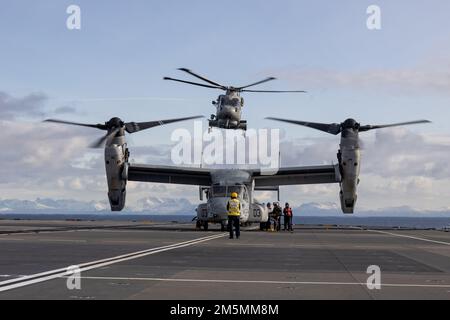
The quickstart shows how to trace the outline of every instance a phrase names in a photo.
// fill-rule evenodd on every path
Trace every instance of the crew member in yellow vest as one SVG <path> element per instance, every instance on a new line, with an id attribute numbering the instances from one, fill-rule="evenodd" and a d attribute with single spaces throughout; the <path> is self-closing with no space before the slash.
<path id="1" fill-rule="evenodd" d="M 231 193 L 231 198 L 228 202 L 227 206 L 228 216 L 228 227 L 230 234 L 230 239 L 233 239 L 234 234 L 233 231 L 233 224 L 235 229 L 236 238 L 239 239 L 240 235 L 240 219 L 241 205 L 236 192 L 232 192 L 234 193 Z"/>

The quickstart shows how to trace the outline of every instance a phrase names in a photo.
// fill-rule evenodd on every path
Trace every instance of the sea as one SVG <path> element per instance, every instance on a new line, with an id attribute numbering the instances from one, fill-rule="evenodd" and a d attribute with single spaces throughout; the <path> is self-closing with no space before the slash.
<path id="1" fill-rule="evenodd" d="M 428 229 L 441 229 L 445 227 L 450 228 L 450 217 L 406 217 L 384 216 L 368 217 L 346 216 L 295 216 L 293 222 L 297 225 L 327 225 L 350 226 L 382 227 Z M 184 223 L 193 222 L 194 215 L 161 215 L 129 214 L 120 214 L 94 213 L 90 214 L 84 213 L 67 213 L 59 214 L 51 213 L 47 214 L 13 213 L 1 213 L 0 220 L 59 220 L 82 221 L 122 221 L 145 222 L 173 222 Z"/>

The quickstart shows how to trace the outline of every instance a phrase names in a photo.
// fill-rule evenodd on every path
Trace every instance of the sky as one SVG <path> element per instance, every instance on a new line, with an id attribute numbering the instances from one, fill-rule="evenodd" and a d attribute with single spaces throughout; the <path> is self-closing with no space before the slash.
<path id="1" fill-rule="evenodd" d="M 115 115 L 127 121 L 146 121 L 213 113 L 211 102 L 221 92 L 162 81 L 163 76 L 188 78 L 175 69 L 187 67 L 224 84 L 239 86 L 273 75 L 279 80 L 262 85 L 260 89 L 307 90 L 307 94 L 266 95 L 246 94 L 244 114 L 251 128 L 279 128 L 280 124 L 263 119 L 268 116 L 320 122 L 340 122 L 351 116 L 363 124 L 379 124 L 428 118 L 433 124 L 367 133 L 363 136 L 364 148 L 358 206 L 366 209 L 405 206 L 426 210 L 450 209 L 450 166 L 447 161 L 450 157 L 450 57 L 449 1 L 301 1 L 297 0 L 265 1 L 136 1 L 14 1 L 0 0 L 0 126 L 4 132 L 0 143 L 2 164 L 0 183 L 1 198 L 34 199 L 38 197 L 69 198 L 88 201 L 107 199 L 101 152 L 86 148 L 100 134 L 94 130 L 43 125 L 40 121 L 49 117 L 100 124 Z M 291 166 L 328 163 L 334 161 L 339 139 L 305 128 L 282 124 L 282 164 Z M 133 161 L 166 164 L 171 144 L 171 132 L 178 127 L 193 129 L 192 121 L 136 134 L 129 139 Z M 129 183 L 129 203 L 149 195 L 198 201 L 198 189 L 187 187 Z M 282 188 L 282 198 L 294 202 L 337 202 L 338 186 L 319 185 Z M 81 30 L 67 30 L 67 7 L 73 3 L 81 7 Z M 368 6 L 374 4 L 381 8 L 381 30 L 369 30 L 366 25 Z M 274 195 L 260 194 L 263 200 Z"/>

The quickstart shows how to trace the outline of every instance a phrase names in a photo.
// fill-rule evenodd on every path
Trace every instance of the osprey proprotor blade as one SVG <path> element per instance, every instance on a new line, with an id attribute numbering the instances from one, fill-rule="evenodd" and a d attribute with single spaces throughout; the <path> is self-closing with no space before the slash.
<path id="1" fill-rule="evenodd" d="M 340 192 L 340 199 L 342 211 L 350 214 L 354 213 L 354 210 L 357 199 L 357 185 L 359 184 L 360 164 L 361 161 L 359 133 L 375 129 L 380 129 L 385 128 L 417 124 L 430 123 L 428 120 L 420 120 L 383 125 L 360 125 L 355 119 L 348 119 L 341 123 L 317 123 L 269 117 L 266 119 L 304 126 L 335 135 L 341 134 L 340 145 L 337 156 L 341 175 Z"/>
<path id="2" fill-rule="evenodd" d="M 108 185 L 108 197 L 112 211 L 120 211 L 124 208 L 126 199 L 126 186 L 128 178 L 128 164 L 129 152 L 125 137 L 125 132 L 132 134 L 141 131 L 167 124 L 193 119 L 202 118 L 202 116 L 189 117 L 146 122 L 130 122 L 126 123 L 116 116 L 103 124 L 86 124 L 62 120 L 52 119 L 45 120 L 45 122 L 68 125 L 73 125 L 94 128 L 106 131 L 106 134 L 95 141 L 90 146 L 94 148 L 99 148 L 104 146 L 105 150 L 104 155 L 105 166 Z"/>

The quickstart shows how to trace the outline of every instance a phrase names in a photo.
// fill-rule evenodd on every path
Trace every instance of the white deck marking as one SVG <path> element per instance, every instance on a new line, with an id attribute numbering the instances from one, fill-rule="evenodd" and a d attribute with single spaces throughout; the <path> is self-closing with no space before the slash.
<path id="1" fill-rule="evenodd" d="M 172 250 L 187 247 L 223 237 L 228 234 L 224 233 L 220 234 L 191 240 L 166 246 L 154 248 L 137 252 L 122 255 L 114 257 L 86 263 L 78 264 L 81 272 L 99 268 L 121 262 L 135 259 L 158 253 Z M 49 271 L 0 282 L 0 292 L 26 286 L 33 284 L 67 276 L 67 268 L 58 269 Z"/>
<path id="2" fill-rule="evenodd" d="M 75 239 L 37 239 L 38 241 L 45 242 L 68 242 L 87 243 L 87 240 Z"/>
<path id="3" fill-rule="evenodd" d="M 303 281 L 281 281 L 259 280 L 232 280 L 210 279 L 188 279 L 166 278 L 149 278 L 117 277 L 81 277 L 81 279 L 102 280 L 117 280 L 140 281 L 168 282 L 187 282 L 210 283 L 229 283 L 252 284 L 284 284 L 311 285 L 350 285 L 367 286 L 367 283 L 349 282 L 325 282 Z M 450 284 L 442 285 L 413 284 L 385 284 L 381 283 L 382 287 L 413 287 L 436 288 L 450 288 Z"/>
<path id="4" fill-rule="evenodd" d="M 9 231 L 9 233 L 4 233 L 0 234 L 0 236 L 4 236 L 25 235 L 37 235 L 48 234 L 65 233 L 74 232 L 79 230 L 63 230 L 47 231 L 41 231 L 35 230 L 37 231 L 22 231 L 19 232 L 15 231 Z M 81 231 L 88 231 L 86 230 L 80 230 Z"/>
<path id="5" fill-rule="evenodd" d="M 450 243 L 448 242 L 446 242 L 434 240 L 418 237 L 406 235 L 398 234 L 384 231 L 376 230 L 370 230 L 368 229 L 367 231 L 375 232 L 383 234 L 391 235 L 392 236 L 408 238 L 412 239 L 417 240 L 428 242 L 445 245 L 450 245 Z"/>

